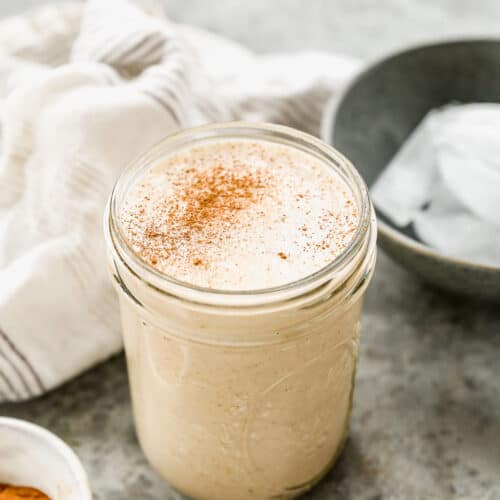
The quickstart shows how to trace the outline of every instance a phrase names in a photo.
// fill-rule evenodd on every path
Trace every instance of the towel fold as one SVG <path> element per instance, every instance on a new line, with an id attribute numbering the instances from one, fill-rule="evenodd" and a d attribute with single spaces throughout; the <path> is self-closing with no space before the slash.
<path id="1" fill-rule="evenodd" d="M 266 121 L 290 125 L 317 135 L 325 102 L 358 70 L 358 63 L 350 58 L 318 53 L 305 53 L 258 56 L 239 46 L 207 32 L 167 21 L 157 3 L 120 0 L 89 0 L 85 5 L 69 3 L 44 7 L 34 13 L 0 22 L 0 109 L 2 142 L 0 161 L 0 401 L 26 399 L 41 394 L 119 351 L 122 346 L 117 305 L 107 273 L 102 228 L 103 210 L 113 185 L 125 165 L 165 136 L 177 130 L 207 122 L 235 120 Z"/>

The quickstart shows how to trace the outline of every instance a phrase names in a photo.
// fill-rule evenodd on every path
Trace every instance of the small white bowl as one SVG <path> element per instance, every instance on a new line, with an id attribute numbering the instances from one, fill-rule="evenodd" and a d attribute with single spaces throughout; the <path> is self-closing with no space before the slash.
<path id="1" fill-rule="evenodd" d="M 86 474 L 81 463 L 74 452 L 60 439 L 48 431 L 38 426 L 25 421 L 12 418 L 0 417 L 0 483 L 4 483 L 31 487 L 36 488 L 43 492 L 53 500 L 91 500 L 92 496 Z"/>

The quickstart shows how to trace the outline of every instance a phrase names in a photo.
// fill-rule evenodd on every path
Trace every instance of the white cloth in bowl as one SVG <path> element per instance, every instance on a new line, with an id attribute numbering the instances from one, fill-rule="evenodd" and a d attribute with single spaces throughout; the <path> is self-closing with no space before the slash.
<path id="1" fill-rule="evenodd" d="M 422 241 L 448 256 L 485 265 L 500 266 L 500 104 L 478 104 L 452 105 L 430 112 L 410 136 L 372 187 L 371 192 L 376 207 L 396 225 L 402 228 L 412 223 L 416 234 Z"/>
<path id="2" fill-rule="evenodd" d="M 244 48 L 203 31 L 167 22 L 155 2 L 132 3 L 125 0 L 90 0 L 83 6 L 76 3 L 47 6 L 31 14 L 0 23 L 0 112 L 3 137 L 0 160 L 0 401 L 28 399 L 56 386 L 122 349 L 117 303 L 107 274 L 102 229 L 103 211 L 112 186 L 126 164 L 168 134 L 185 127 L 213 121 L 250 120 L 277 122 L 318 134 L 324 104 L 358 69 L 358 62 L 341 56 L 313 53 L 256 56 Z"/>

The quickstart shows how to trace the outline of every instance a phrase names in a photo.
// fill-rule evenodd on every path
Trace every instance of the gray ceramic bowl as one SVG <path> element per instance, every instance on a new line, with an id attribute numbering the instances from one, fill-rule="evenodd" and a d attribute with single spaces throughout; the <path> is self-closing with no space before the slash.
<path id="1" fill-rule="evenodd" d="M 441 43 L 410 49 L 387 58 L 371 66 L 360 74 L 339 97 L 334 100 L 325 116 L 322 135 L 324 140 L 332 144 L 352 161 L 370 187 L 410 133 L 429 110 L 453 101 L 464 102 L 500 102 L 500 40 L 472 40 Z M 379 244 L 392 258 L 427 281 L 447 290 L 495 300 L 500 300 L 500 267 L 480 265 L 448 257 L 419 242 L 411 231 L 403 232 L 377 212 L 379 223 Z"/>

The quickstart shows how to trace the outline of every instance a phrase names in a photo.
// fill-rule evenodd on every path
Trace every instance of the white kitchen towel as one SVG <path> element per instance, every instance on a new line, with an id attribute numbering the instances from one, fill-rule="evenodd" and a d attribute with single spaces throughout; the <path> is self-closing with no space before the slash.
<path id="1" fill-rule="evenodd" d="M 91 0 L 83 5 L 77 3 L 50 5 L 32 13 L 0 23 L 0 111 L 2 140 L 0 162 L 0 401 L 26 399 L 45 392 L 122 349 L 117 305 L 106 269 L 102 227 L 103 211 L 112 186 L 126 164 L 166 135 L 182 128 L 213 121 L 254 120 L 286 124 L 317 134 L 325 102 L 358 70 L 358 63 L 350 58 L 316 53 L 258 56 L 239 46 L 206 32 L 168 22 L 155 2 L 119 0 Z"/>

